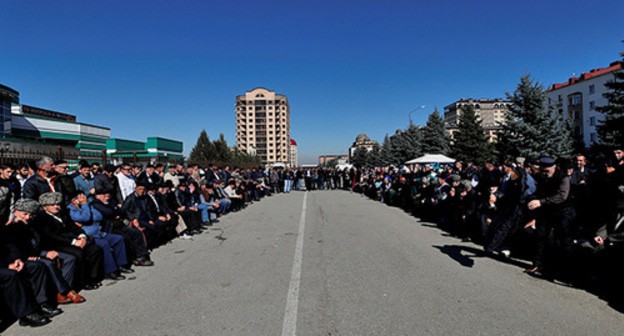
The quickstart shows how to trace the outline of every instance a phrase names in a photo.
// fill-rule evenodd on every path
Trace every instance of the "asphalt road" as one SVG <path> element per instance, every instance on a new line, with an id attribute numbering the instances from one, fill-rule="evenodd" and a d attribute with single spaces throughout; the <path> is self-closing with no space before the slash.
<path id="1" fill-rule="evenodd" d="M 401 211 L 344 191 L 314 191 L 277 195 L 253 204 L 244 211 L 225 216 L 215 228 L 191 241 L 175 241 L 154 251 L 155 268 L 136 268 L 135 279 L 106 283 L 101 289 L 84 293 L 88 301 L 80 305 L 63 306 L 65 313 L 55 318 L 50 325 L 40 328 L 24 328 L 15 324 L 5 331 L 5 335 L 350 335 L 624 335 L 624 315 L 610 307 L 597 297 L 582 290 L 560 286 L 524 275 L 520 267 L 484 257 L 477 246 L 459 241 Z"/>

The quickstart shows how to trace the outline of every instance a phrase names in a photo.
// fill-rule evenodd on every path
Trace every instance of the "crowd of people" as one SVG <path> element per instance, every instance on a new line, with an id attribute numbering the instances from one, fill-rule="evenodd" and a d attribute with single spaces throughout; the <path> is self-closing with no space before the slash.
<path id="1" fill-rule="evenodd" d="M 456 162 L 451 165 L 417 165 L 413 167 L 347 168 L 274 169 L 270 170 L 208 166 L 201 169 L 199 165 L 123 164 L 118 165 L 81 162 L 73 172 L 67 162 L 44 157 L 30 165 L 0 165 L 0 220 L 4 225 L 0 229 L 0 285 L 4 304 L 0 309 L 0 320 L 17 318 L 23 326 L 43 326 L 61 312 L 59 304 L 78 304 L 86 301 L 84 291 L 99 289 L 104 279 L 121 281 L 137 267 L 154 266 L 150 251 L 175 239 L 189 240 L 205 231 L 223 215 L 240 210 L 266 196 L 298 190 L 341 189 L 359 193 L 386 204 L 403 208 L 449 232 L 460 239 L 482 244 L 486 253 L 504 259 L 514 255 L 531 259 L 533 264 L 524 271 L 533 276 L 549 279 L 580 279 L 603 282 L 609 288 L 620 288 L 621 277 L 616 266 L 624 257 L 624 150 L 618 149 L 611 158 L 598 158 L 590 163 L 584 155 L 576 155 L 572 161 L 558 161 L 546 155 L 531 160 L 519 158 L 501 163 L 490 161 L 479 167 L 470 162 Z"/>
<path id="2" fill-rule="evenodd" d="M 154 266 L 150 251 L 175 239 L 189 240 L 205 231 L 223 215 L 241 210 L 251 203 L 271 194 L 269 176 L 258 169 L 218 168 L 211 165 L 201 170 L 199 165 L 125 164 L 118 165 L 81 162 L 71 172 L 69 162 L 43 157 L 38 162 L 16 166 L 0 164 L 0 258 L 0 320 L 7 321 L 18 319 L 20 325 L 36 327 L 50 323 L 52 318 L 62 313 L 61 304 L 77 304 L 87 301 L 85 291 L 99 289 L 104 279 L 121 281 L 137 267 Z"/>
<path id="3" fill-rule="evenodd" d="M 460 239 L 481 244 L 488 255 L 505 260 L 513 255 L 532 262 L 524 271 L 530 275 L 573 286 L 596 286 L 620 295 L 622 277 L 617 266 L 624 258 L 624 149 L 616 149 L 611 157 L 597 157 L 590 163 L 585 155 L 579 154 L 570 160 L 558 160 L 546 155 L 531 159 L 521 157 L 501 163 L 490 161 L 479 167 L 470 162 L 457 162 L 445 166 L 427 165 L 417 166 L 412 169 L 391 167 L 359 170 L 353 169 L 347 174 L 337 174 L 351 178 L 341 183 L 343 187 L 390 205 L 400 207 L 427 221 L 435 222 L 437 226 Z"/>

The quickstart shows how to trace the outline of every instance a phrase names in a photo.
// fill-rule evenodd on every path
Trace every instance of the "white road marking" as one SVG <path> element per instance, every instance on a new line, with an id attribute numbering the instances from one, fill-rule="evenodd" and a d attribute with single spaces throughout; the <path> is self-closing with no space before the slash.
<path id="1" fill-rule="evenodd" d="M 290 283 L 287 298 L 286 307 L 282 332 L 282 336 L 295 336 L 297 328 L 297 319 L 298 307 L 299 293 L 301 274 L 302 257 L 304 237 L 306 208 L 307 192 L 305 192 L 304 195 L 297 239 Z"/>

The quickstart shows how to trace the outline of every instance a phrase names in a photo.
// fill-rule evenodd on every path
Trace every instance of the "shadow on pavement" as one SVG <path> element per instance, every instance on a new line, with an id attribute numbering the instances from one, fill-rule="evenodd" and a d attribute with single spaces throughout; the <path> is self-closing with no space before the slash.
<path id="1" fill-rule="evenodd" d="M 471 252 L 473 255 L 467 255 L 461 254 L 465 247 L 456 245 L 449 245 L 439 246 L 433 245 L 433 247 L 439 249 L 443 253 L 447 255 L 464 267 L 473 267 L 475 261 L 471 258 L 479 257 L 483 257 L 484 255 L 479 256 Z"/>
<path id="2" fill-rule="evenodd" d="M 455 245 L 449 245 L 439 246 L 433 245 L 433 247 L 439 249 L 443 253 L 447 255 L 464 267 L 473 267 L 474 263 L 474 258 L 490 257 L 498 261 L 522 268 L 528 268 L 531 264 L 527 262 L 520 260 L 496 256 L 487 254 L 482 250 L 471 246 Z"/>

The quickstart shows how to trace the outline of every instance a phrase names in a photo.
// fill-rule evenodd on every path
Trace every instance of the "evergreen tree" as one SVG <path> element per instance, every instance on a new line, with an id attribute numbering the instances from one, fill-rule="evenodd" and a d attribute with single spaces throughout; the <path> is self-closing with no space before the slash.
<path id="1" fill-rule="evenodd" d="M 547 154 L 559 157 L 569 157 L 572 152 L 572 141 L 569 122 L 560 115 L 545 107 L 546 96 L 542 85 L 537 82 L 533 83 L 532 79 L 527 75 L 522 77 L 515 91 L 507 96 L 512 103 L 505 116 L 506 123 L 501 125 L 502 130 L 499 134 L 499 156 L 503 158 L 510 158 L 516 156 L 521 156 L 529 158 L 535 158 L 542 154 Z"/>
<path id="2" fill-rule="evenodd" d="M 445 155 L 449 153 L 449 139 L 444 126 L 444 120 L 436 108 L 429 116 L 426 124 L 423 129 L 422 152 L 432 154 L 443 154 Z"/>
<path id="3" fill-rule="evenodd" d="M 393 165 L 399 165 L 402 161 L 405 156 L 405 147 L 403 143 L 402 134 L 401 130 L 397 130 L 395 134 L 389 137 L 389 160 L 388 164 Z"/>
<path id="4" fill-rule="evenodd" d="M 384 166 L 389 165 L 392 160 L 392 145 L 391 145 L 389 136 L 386 133 L 379 156 L 380 166 Z"/>
<path id="5" fill-rule="evenodd" d="M 236 148 L 231 151 L 231 158 L 229 162 L 230 166 L 249 167 L 256 167 L 261 165 L 261 158 L 257 156 L 253 156 L 246 153 L 242 152 Z"/>
<path id="6" fill-rule="evenodd" d="M 381 155 L 381 149 L 380 147 L 376 142 L 373 146 L 372 150 L 368 152 L 367 157 L 367 165 L 374 167 L 380 167 L 384 165 Z"/>
<path id="7" fill-rule="evenodd" d="M 403 133 L 403 141 L 406 147 L 405 150 L 405 157 L 402 163 L 411 160 L 420 156 L 423 154 L 422 146 L 423 140 L 423 134 L 422 130 L 410 122 L 410 124 L 407 129 Z"/>
<path id="8" fill-rule="evenodd" d="M 208 164 L 214 157 L 215 153 L 214 145 L 210 141 L 207 132 L 204 130 L 202 130 L 199 136 L 195 146 L 190 153 L 189 160 L 194 163 L 204 166 Z"/>
<path id="9" fill-rule="evenodd" d="M 608 100 L 609 104 L 605 106 L 595 108 L 604 115 L 604 120 L 598 125 L 597 130 L 602 146 L 606 149 L 611 150 L 624 147 L 624 71 L 619 71 L 614 73 L 614 78 L 604 86 L 610 90 L 603 95 Z M 624 52 L 619 54 L 624 58 Z M 624 66 L 624 60 L 620 63 Z"/>
<path id="10" fill-rule="evenodd" d="M 486 160 L 491 158 L 492 154 L 492 148 L 485 134 L 480 120 L 477 118 L 474 106 L 470 104 L 467 104 L 462 107 L 462 111 L 458 121 L 458 131 L 455 135 L 455 139 L 453 148 L 454 156 L 457 160 L 464 161 L 473 161 L 478 163 L 482 163 Z"/>
<path id="11" fill-rule="evenodd" d="M 223 163 L 229 162 L 231 158 L 232 154 L 230 150 L 222 132 L 218 140 L 213 141 L 214 155 L 211 159 L 216 162 Z"/>
<path id="12" fill-rule="evenodd" d="M 360 169 L 365 166 L 366 166 L 367 156 L 368 150 L 364 147 L 359 147 L 354 151 L 354 155 L 351 159 L 351 163 L 359 169 Z"/>

